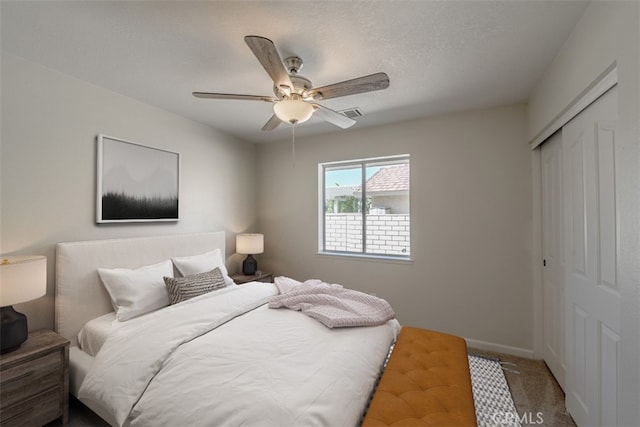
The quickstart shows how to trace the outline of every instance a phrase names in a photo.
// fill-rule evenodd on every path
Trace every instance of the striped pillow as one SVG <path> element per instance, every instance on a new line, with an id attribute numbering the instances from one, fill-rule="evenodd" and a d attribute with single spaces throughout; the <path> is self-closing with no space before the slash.
<path id="1" fill-rule="evenodd" d="M 176 304 L 218 289 L 226 287 L 224 278 L 220 269 L 217 267 L 208 272 L 200 273 L 178 278 L 168 277 L 164 277 L 164 281 L 169 294 L 170 304 Z"/>

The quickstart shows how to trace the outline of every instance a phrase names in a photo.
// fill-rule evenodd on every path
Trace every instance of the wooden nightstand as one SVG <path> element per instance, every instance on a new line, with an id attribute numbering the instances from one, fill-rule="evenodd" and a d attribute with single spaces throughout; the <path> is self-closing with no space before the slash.
<path id="1" fill-rule="evenodd" d="M 68 393 L 69 341 L 52 331 L 44 329 L 28 333 L 29 337 L 18 350 L 0 355 L 0 423 L 3 427 L 14 426 L 41 426 L 60 417 L 64 426 L 68 421 Z"/>
<path id="2" fill-rule="evenodd" d="M 261 272 L 260 274 L 254 275 L 245 275 L 241 274 L 231 275 L 231 277 L 234 281 L 238 285 L 246 283 L 253 281 L 273 283 L 273 273 Z"/>

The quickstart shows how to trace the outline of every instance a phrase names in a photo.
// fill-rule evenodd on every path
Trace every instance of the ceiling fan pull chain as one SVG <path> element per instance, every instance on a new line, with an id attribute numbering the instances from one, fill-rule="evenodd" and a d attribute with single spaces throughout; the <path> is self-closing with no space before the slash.
<path id="1" fill-rule="evenodd" d="M 292 157 L 293 167 L 295 170 L 295 134 L 296 122 L 293 122 L 292 125 Z"/>

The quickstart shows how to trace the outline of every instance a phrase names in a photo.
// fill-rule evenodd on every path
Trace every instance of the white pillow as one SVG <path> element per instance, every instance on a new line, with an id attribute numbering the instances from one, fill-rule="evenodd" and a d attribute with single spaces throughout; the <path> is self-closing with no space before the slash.
<path id="1" fill-rule="evenodd" d="M 201 273 L 208 272 L 218 267 L 220 270 L 227 286 L 235 285 L 234 281 L 230 277 L 226 268 L 220 248 L 215 250 L 198 255 L 182 257 L 172 258 L 173 263 L 182 276 L 186 276 Z"/>
<path id="2" fill-rule="evenodd" d="M 111 298 L 116 314 L 116 318 L 120 321 L 124 321 L 169 305 L 169 298 L 163 277 L 173 277 L 173 268 L 171 261 L 167 260 L 160 263 L 142 267 L 137 269 L 98 269 L 98 273 Z"/>

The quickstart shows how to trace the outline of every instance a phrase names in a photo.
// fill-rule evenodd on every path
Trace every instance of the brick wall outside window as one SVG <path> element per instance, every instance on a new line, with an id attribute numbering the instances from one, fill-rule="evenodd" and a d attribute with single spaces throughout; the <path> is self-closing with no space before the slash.
<path id="1" fill-rule="evenodd" d="M 366 215 L 367 245 L 366 252 L 372 254 L 409 256 L 410 251 L 410 214 L 388 214 L 376 215 L 370 214 Z M 362 252 L 362 213 L 343 213 L 341 214 L 325 214 L 325 251 Z"/>

